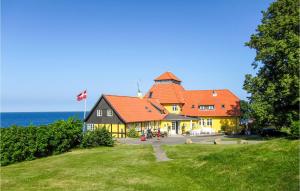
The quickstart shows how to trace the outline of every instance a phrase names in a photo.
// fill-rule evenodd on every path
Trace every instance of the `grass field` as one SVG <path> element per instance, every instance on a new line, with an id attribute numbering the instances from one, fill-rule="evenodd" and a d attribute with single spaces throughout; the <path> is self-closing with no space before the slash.
<path id="1" fill-rule="evenodd" d="M 292 141 L 280 139 L 268 141 L 257 145 L 201 145 L 195 144 L 187 145 L 163 146 L 169 157 L 174 160 L 166 162 L 156 162 L 151 145 L 118 145 L 112 148 L 106 147 L 102 147 L 84 150 L 79 149 L 68 153 L 36 160 L 24 162 L 4 167 L 1 167 L 1 190 L 35 190 L 129 190 L 232 190 L 299 190 L 299 141 Z"/>

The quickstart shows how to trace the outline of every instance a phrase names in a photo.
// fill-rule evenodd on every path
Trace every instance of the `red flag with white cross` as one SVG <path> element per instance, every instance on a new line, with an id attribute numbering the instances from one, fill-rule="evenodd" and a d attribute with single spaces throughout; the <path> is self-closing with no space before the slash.
<path id="1" fill-rule="evenodd" d="M 81 101 L 87 98 L 87 91 L 86 90 L 77 95 L 77 101 Z"/>

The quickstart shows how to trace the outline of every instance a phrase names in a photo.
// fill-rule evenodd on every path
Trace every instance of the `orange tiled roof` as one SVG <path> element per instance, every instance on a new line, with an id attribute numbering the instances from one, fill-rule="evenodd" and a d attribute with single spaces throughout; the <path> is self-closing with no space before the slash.
<path id="1" fill-rule="evenodd" d="M 166 72 L 162 74 L 158 77 L 154 79 L 156 80 L 154 81 L 165 80 L 174 80 L 180 82 L 182 81 L 172 73 L 170 72 Z"/>
<path id="2" fill-rule="evenodd" d="M 161 114 L 159 110 L 154 107 L 147 99 L 141 99 L 137 97 L 122 96 L 108 95 L 104 95 L 105 98 L 110 104 L 113 108 L 120 116 L 126 123 L 133 122 L 153 121 L 158 120 L 162 120 L 165 116 L 165 114 Z"/>
<path id="3" fill-rule="evenodd" d="M 137 122 L 157 120 L 163 120 L 168 113 L 163 104 L 183 104 L 181 115 L 194 117 L 209 116 L 240 116 L 240 107 L 239 98 L 230 91 L 226 89 L 220 90 L 185 90 L 180 84 L 169 82 L 171 83 L 155 83 L 144 97 L 143 100 L 137 97 L 106 95 L 104 96 L 114 109 L 126 123 L 131 122 Z M 181 81 L 175 75 L 169 72 L 166 72 L 154 80 L 172 80 Z M 198 105 L 214 105 L 214 110 L 200 110 Z M 213 96 L 214 91 L 216 94 Z"/>
<path id="4" fill-rule="evenodd" d="M 240 114 L 240 107 L 239 98 L 236 96 L 230 91 L 226 89 L 222 90 L 196 90 L 185 91 L 184 94 L 185 103 L 183 106 L 181 114 L 183 115 L 192 116 L 239 116 Z M 214 110 L 201 110 L 197 107 L 200 105 L 214 105 Z M 216 93 L 216 96 L 213 96 L 213 91 Z M 222 105 L 226 106 L 223 109 Z"/>
<path id="5" fill-rule="evenodd" d="M 167 84 L 161 83 L 158 83 L 154 84 L 145 96 L 145 98 L 153 98 L 158 99 L 160 103 L 164 104 L 169 103 L 184 103 L 184 99 L 183 95 L 184 89 L 181 85 L 173 83 L 165 83 Z"/>
<path id="6" fill-rule="evenodd" d="M 168 113 L 168 112 L 163 105 L 162 106 L 158 99 L 150 98 L 143 98 L 146 99 L 155 107 L 159 110 L 164 113 Z"/>

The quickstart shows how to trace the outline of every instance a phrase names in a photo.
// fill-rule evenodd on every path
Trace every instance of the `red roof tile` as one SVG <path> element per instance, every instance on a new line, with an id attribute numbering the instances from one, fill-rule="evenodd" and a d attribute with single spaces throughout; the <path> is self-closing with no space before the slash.
<path id="1" fill-rule="evenodd" d="M 147 99 L 148 98 L 143 98 L 146 99 L 151 103 L 151 104 L 159 110 L 164 113 L 168 113 L 168 112 L 163 105 L 162 106 L 158 99 L 150 98 Z"/>
<path id="2" fill-rule="evenodd" d="M 174 80 L 180 82 L 182 81 L 172 73 L 170 72 L 166 72 L 162 74 L 158 77 L 154 79 L 156 80 L 154 81 L 167 80 Z"/>
<path id="3" fill-rule="evenodd" d="M 145 98 L 153 98 L 158 99 L 160 103 L 164 104 L 169 103 L 184 103 L 184 99 L 183 95 L 184 89 L 181 85 L 173 83 L 165 83 L 167 84 L 161 83 L 158 83 L 154 84 L 145 96 Z"/>
<path id="4" fill-rule="evenodd" d="M 183 104 L 181 115 L 194 117 L 209 116 L 240 116 L 240 107 L 239 98 L 230 91 L 226 89 L 220 90 L 185 90 L 180 84 L 175 82 L 165 83 L 156 82 L 151 88 L 147 94 L 141 99 L 137 97 L 106 95 L 104 97 L 110 104 L 118 114 L 126 123 L 131 122 L 139 122 L 148 121 L 163 120 L 168 113 L 163 104 Z M 180 80 L 173 74 L 169 72 L 166 72 L 154 80 L 174 80 L 180 82 Z M 214 105 L 214 110 L 200 110 L 198 105 Z M 215 93 L 215 96 L 212 94 Z"/>
<path id="5" fill-rule="evenodd" d="M 226 89 L 222 90 L 199 90 L 185 91 L 184 94 L 185 103 L 182 109 L 181 115 L 195 116 L 239 116 L 240 114 L 240 107 L 239 98 L 236 96 L 230 91 Z M 200 110 L 198 106 L 200 105 L 214 105 L 214 109 L 212 110 Z M 213 92 L 215 92 L 217 96 L 213 96 Z M 223 109 L 222 105 L 226 106 Z"/>
<path id="6" fill-rule="evenodd" d="M 154 107 L 147 99 L 141 99 L 137 97 L 122 96 L 108 95 L 104 95 L 105 98 L 113 108 L 120 116 L 126 123 L 131 122 L 153 121 L 158 120 L 162 120 L 165 116 L 165 114 L 161 114 L 159 110 Z"/>

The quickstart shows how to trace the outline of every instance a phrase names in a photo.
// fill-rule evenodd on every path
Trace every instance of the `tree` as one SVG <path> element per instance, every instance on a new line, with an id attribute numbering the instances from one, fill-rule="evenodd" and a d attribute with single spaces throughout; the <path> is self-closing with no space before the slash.
<path id="1" fill-rule="evenodd" d="M 250 119 L 251 115 L 251 110 L 250 105 L 247 101 L 243 100 L 240 100 L 240 107 L 241 115 L 240 117 L 241 121 L 246 122 Z"/>
<path id="2" fill-rule="evenodd" d="M 299 56 L 300 52 L 299 45 L 299 0 L 278 0 L 270 5 L 267 11 L 263 11 L 263 17 L 261 23 L 256 29 L 256 33 L 251 36 L 250 41 L 245 45 L 256 50 L 256 55 L 253 67 L 258 70 L 255 77 L 249 74 L 245 76 L 244 88 L 250 95 L 249 99 L 254 118 L 256 123 L 261 126 L 272 125 L 279 128 L 285 126 L 289 127 L 293 121 L 298 120 L 299 116 Z"/>

